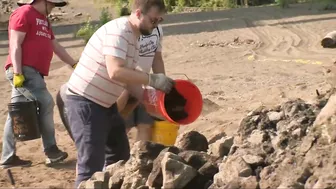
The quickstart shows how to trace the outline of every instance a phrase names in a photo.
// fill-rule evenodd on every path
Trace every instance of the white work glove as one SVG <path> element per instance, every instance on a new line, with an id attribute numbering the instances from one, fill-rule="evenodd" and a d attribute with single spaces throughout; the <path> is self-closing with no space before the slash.
<path id="1" fill-rule="evenodd" d="M 157 73 L 159 74 L 149 74 L 149 83 L 148 85 L 156 89 L 163 91 L 165 93 L 169 93 L 174 85 L 174 80 L 161 73 Z"/>

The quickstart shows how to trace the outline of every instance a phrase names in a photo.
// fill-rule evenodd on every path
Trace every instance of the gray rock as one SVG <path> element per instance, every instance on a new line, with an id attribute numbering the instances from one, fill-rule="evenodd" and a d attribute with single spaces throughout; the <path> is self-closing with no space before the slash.
<path id="1" fill-rule="evenodd" d="M 277 187 L 277 189 L 304 189 L 304 185 L 302 183 L 294 182 L 284 181 L 286 182 L 281 183 L 280 186 Z"/>
<path id="2" fill-rule="evenodd" d="M 163 180 L 163 185 L 162 189 L 181 188 L 185 187 L 197 174 L 197 170 L 188 165 L 184 164 L 182 158 L 170 152 L 166 152 L 162 160 L 161 164 L 162 168 Z"/>
<path id="3" fill-rule="evenodd" d="M 113 174 L 119 170 L 124 168 L 126 161 L 122 160 L 119 161 L 106 167 L 105 171 L 109 172 L 109 175 L 112 176 L 113 176 Z"/>
<path id="4" fill-rule="evenodd" d="M 218 140 L 214 143 L 210 145 L 209 146 L 209 151 L 211 155 L 219 157 L 223 157 L 229 154 L 231 148 L 234 142 L 234 137 L 230 136 L 231 137 L 224 137 L 219 140 Z"/>
<path id="5" fill-rule="evenodd" d="M 283 111 L 279 112 L 273 111 L 272 112 L 268 112 L 267 114 L 269 118 L 270 121 L 277 122 L 284 118 L 284 113 Z"/>
<path id="6" fill-rule="evenodd" d="M 85 186 L 86 189 L 103 189 L 103 183 L 102 181 L 94 180 L 90 180 L 90 179 L 86 181 Z"/>
<path id="7" fill-rule="evenodd" d="M 226 133 L 222 132 L 220 133 L 219 133 L 215 135 L 214 136 L 209 138 L 208 143 L 209 145 L 224 137 L 226 137 Z"/>
<path id="8" fill-rule="evenodd" d="M 244 161 L 242 157 L 238 156 L 229 156 L 225 163 L 220 164 L 219 168 L 219 172 L 214 176 L 214 183 L 218 186 L 224 186 L 230 182 L 240 177 L 248 177 L 252 175 L 252 170 L 250 166 Z"/>
<path id="9" fill-rule="evenodd" d="M 218 157 L 215 157 L 208 154 L 204 152 L 195 151 L 187 150 L 189 151 L 184 151 L 178 154 L 185 162 L 186 163 L 192 167 L 197 170 L 201 168 L 205 163 L 210 162 L 214 163 L 217 161 Z"/>
<path id="10" fill-rule="evenodd" d="M 317 182 L 318 181 L 318 177 L 314 175 L 313 175 L 309 177 L 304 186 L 305 189 L 312 189 Z"/>
<path id="11" fill-rule="evenodd" d="M 208 148 L 208 143 L 207 138 L 203 135 L 196 131 L 191 131 L 182 134 L 178 136 L 175 142 L 175 146 L 183 150 L 203 151 L 205 152 L 207 152 Z"/>
<path id="12" fill-rule="evenodd" d="M 94 173 L 92 177 L 90 178 L 93 180 L 101 181 L 102 183 L 102 188 L 106 188 L 108 187 L 110 175 L 109 172 L 105 171 L 107 172 L 98 172 Z"/>
<path id="13" fill-rule="evenodd" d="M 253 130 L 251 135 L 250 136 L 247 140 L 249 142 L 253 144 L 258 145 L 262 144 L 267 138 L 267 134 L 263 131 L 257 130 Z"/>
<path id="14" fill-rule="evenodd" d="M 121 189 L 136 189 L 141 186 L 144 185 L 145 185 L 147 178 L 143 176 L 143 175 L 138 172 L 140 171 L 136 171 L 136 172 L 126 174 L 124 180 L 120 188 Z"/>
<path id="15" fill-rule="evenodd" d="M 323 176 L 319 177 L 318 181 L 316 183 L 312 189 L 332 189 L 336 188 L 336 177 L 333 175 L 329 176 Z"/>
<path id="16" fill-rule="evenodd" d="M 146 185 L 151 186 L 149 187 L 161 188 L 161 187 L 163 184 L 163 177 L 162 173 L 161 164 L 163 158 L 166 152 L 171 152 L 175 154 L 177 154 L 179 153 L 179 149 L 175 147 L 169 147 L 165 149 L 161 151 L 161 152 L 158 156 L 154 161 L 153 164 L 153 168 L 150 174 L 146 183 Z"/>
<path id="17" fill-rule="evenodd" d="M 260 157 L 262 156 L 252 155 L 246 155 L 242 156 L 243 160 L 248 164 L 253 166 L 257 166 L 263 164 L 264 162 L 264 158 Z"/>

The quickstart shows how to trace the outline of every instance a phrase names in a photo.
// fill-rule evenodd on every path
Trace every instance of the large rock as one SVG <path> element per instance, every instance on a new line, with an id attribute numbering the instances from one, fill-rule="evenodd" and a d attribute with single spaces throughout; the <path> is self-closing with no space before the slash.
<path id="1" fill-rule="evenodd" d="M 130 155 L 130 159 L 126 162 L 125 167 L 127 172 L 133 172 L 139 170 L 141 174 L 142 174 L 146 177 L 149 175 L 152 169 L 154 161 L 163 149 L 167 147 L 164 145 L 148 141 L 139 141 L 134 144 L 134 145 L 131 150 Z"/>
<path id="2" fill-rule="evenodd" d="M 268 140 L 269 136 L 266 132 L 258 130 L 254 130 L 250 133 L 252 134 L 247 138 L 247 141 L 253 144 L 258 145 L 262 144 L 263 142 Z"/>
<path id="3" fill-rule="evenodd" d="M 218 157 L 215 157 L 208 154 L 204 152 L 202 152 L 187 150 L 189 151 L 184 151 L 179 153 L 178 155 L 184 159 L 188 165 L 192 166 L 193 167 L 198 170 L 200 168 L 206 163 L 209 162 L 215 163 L 216 162 Z"/>
<path id="4" fill-rule="evenodd" d="M 230 150 L 234 143 L 234 137 L 230 136 L 231 137 L 224 137 L 218 140 L 212 144 L 209 145 L 209 153 L 214 156 L 221 157 L 227 156 L 229 154 Z"/>
<path id="5" fill-rule="evenodd" d="M 190 166 L 184 163 L 182 158 L 177 155 L 170 152 L 166 152 L 162 160 L 161 164 L 162 168 L 163 180 L 163 185 L 162 189 L 181 188 L 185 187 L 197 174 L 197 170 Z"/>
<path id="6" fill-rule="evenodd" d="M 143 175 L 138 171 L 132 173 L 131 173 L 130 173 L 126 175 L 125 176 L 124 180 L 121 186 L 121 189 L 136 189 L 141 186 L 146 184 L 147 177 Z"/>
<path id="7" fill-rule="evenodd" d="M 283 183 L 279 185 L 277 189 L 304 189 L 304 185 L 302 183 L 296 182 L 290 182 L 286 181 Z"/>
<path id="8" fill-rule="evenodd" d="M 225 132 L 221 132 L 209 138 L 208 143 L 209 145 L 217 141 L 218 140 L 224 138 L 222 137 L 226 137 L 226 133 Z"/>
<path id="9" fill-rule="evenodd" d="M 106 188 L 108 187 L 110 175 L 109 172 L 97 172 L 90 178 L 93 180 L 100 181 L 102 186 L 102 188 Z"/>
<path id="10" fill-rule="evenodd" d="M 336 176 L 334 175 L 329 175 L 331 176 L 324 175 L 326 176 L 321 176 L 316 183 L 313 188 L 314 189 L 332 189 L 336 188 Z"/>
<path id="11" fill-rule="evenodd" d="M 318 177 L 314 175 L 310 176 L 312 177 L 309 177 L 305 183 L 304 188 L 307 189 L 312 189 L 317 182 L 318 181 Z"/>
<path id="12" fill-rule="evenodd" d="M 216 163 L 208 162 L 204 164 L 198 171 L 201 175 L 205 176 L 208 180 L 213 180 L 214 175 L 218 173 L 219 171 L 218 165 Z"/>
<path id="13" fill-rule="evenodd" d="M 276 188 L 281 184 L 281 180 L 277 179 L 276 171 L 275 173 L 276 168 L 272 166 L 267 166 L 261 171 L 260 175 L 260 179 L 259 183 L 260 189 Z"/>
<path id="14" fill-rule="evenodd" d="M 163 158 L 166 152 L 170 152 L 176 154 L 177 154 L 181 151 L 176 147 L 168 147 L 162 151 L 154 161 L 153 166 L 153 168 L 150 174 L 146 183 L 146 185 L 151 186 L 149 187 L 161 188 L 163 184 L 163 178 L 161 164 Z"/>
<path id="15" fill-rule="evenodd" d="M 183 150 L 204 151 L 205 152 L 207 152 L 208 148 L 208 142 L 205 136 L 196 131 L 191 131 L 182 134 L 177 137 L 175 144 L 175 146 Z"/>
<path id="16" fill-rule="evenodd" d="M 329 98 L 329 99 L 327 103 L 318 115 L 313 125 L 314 129 L 318 130 L 319 131 L 321 136 L 327 143 L 331 143 L 336 142 L 336 126 L 335 128 L 336 120 L 336 93 Z"/>
<path id="17" fill-rule="evenodd" d="M 251 176 L 253 171 L 252 170 L 250 166 L 244 161 L 242 157 L 238 156 L 229 156 L 225 163 L 220 164 L 219 171 L 214 177 L 214 183 L 218 186 L 223 186 L 227 185 L 230 181 L 234 180 L 240 177 L 247 177 Z"/>
<path id="18" fill-rule="evenodd" d="M 266 114 L 268 113 L 263 111 L 258 114 L 254 115 L 255 114 L 249 115 L 243 119 L 242 120 L 240 123 L 239 127 L 238 132 L 242 138 L 246 138 L 250 135 L 251 135 L 253 131 L 257 129 L 262 130 L 270 129 L 274 129 L 276 128 L 276 124 L 274 122 L 270 121 L 268 115 Z"/>
<path id="19" fill-rule="evenodd" d="M 125 169 L 124 168 L 126 162 L 125 160 L 121 160 L 117 162 L 106 167 L 105 171 L 107 171 L 111 177 L 113 175 L 117 172 L 120 172 L 121 169 Z"/>

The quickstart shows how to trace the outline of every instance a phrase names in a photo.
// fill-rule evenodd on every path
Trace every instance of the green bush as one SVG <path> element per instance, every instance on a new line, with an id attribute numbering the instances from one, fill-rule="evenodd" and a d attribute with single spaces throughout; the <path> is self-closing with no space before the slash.
<path id="1" fill-rule="evenodd" d="M 85 43 L 87 43 L 91 37 L 95 32 L 98 29 L 103 25 L 110 21 L 112 18 L 107 8 L 103 8 L 100 15 L 99 22 L 98 24 L 93 25 L 91 21 L 91 18 L 89 17 L 85 24 L 76 32 L 76 37 L 80 37 L 80 38 L 84 39 Z"/>
<path id="2" fill-rule="evenodd" d="M 336 0 L 322 0 L 322 9 L 325 10 L 335 10 L 336 8 Z"/>
<path id="3" fill-rule="evenodd" d="M 289 6 L 289 0 L 276 0 L 276 3 L 282 8 L 288 8 Z"/>

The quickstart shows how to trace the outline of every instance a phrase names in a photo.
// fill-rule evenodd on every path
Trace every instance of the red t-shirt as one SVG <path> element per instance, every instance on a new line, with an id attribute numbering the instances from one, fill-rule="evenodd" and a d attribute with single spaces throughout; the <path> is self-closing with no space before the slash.
<path id="1" fill-rule="evenodd" d="M 54 39 L 54 35 L 46 17 L 30 5 L 25 5 L 16 9 L 11 15 L 9 19 L 8 33 L 10 40 L 10 31 L 14 30 L 27 33 L 26 35 L 21 47 L 22 47 L 22 65 L 29 66 L 34 68 L 44 76 L 48 76 L 52 57 L 53 57 L 53 49 L 52 40 Z M 5 70 L 12 65 L 12 61 L 10 55 L 11 51 L 9 47 L 9 53 L 5 67 Z"/>

